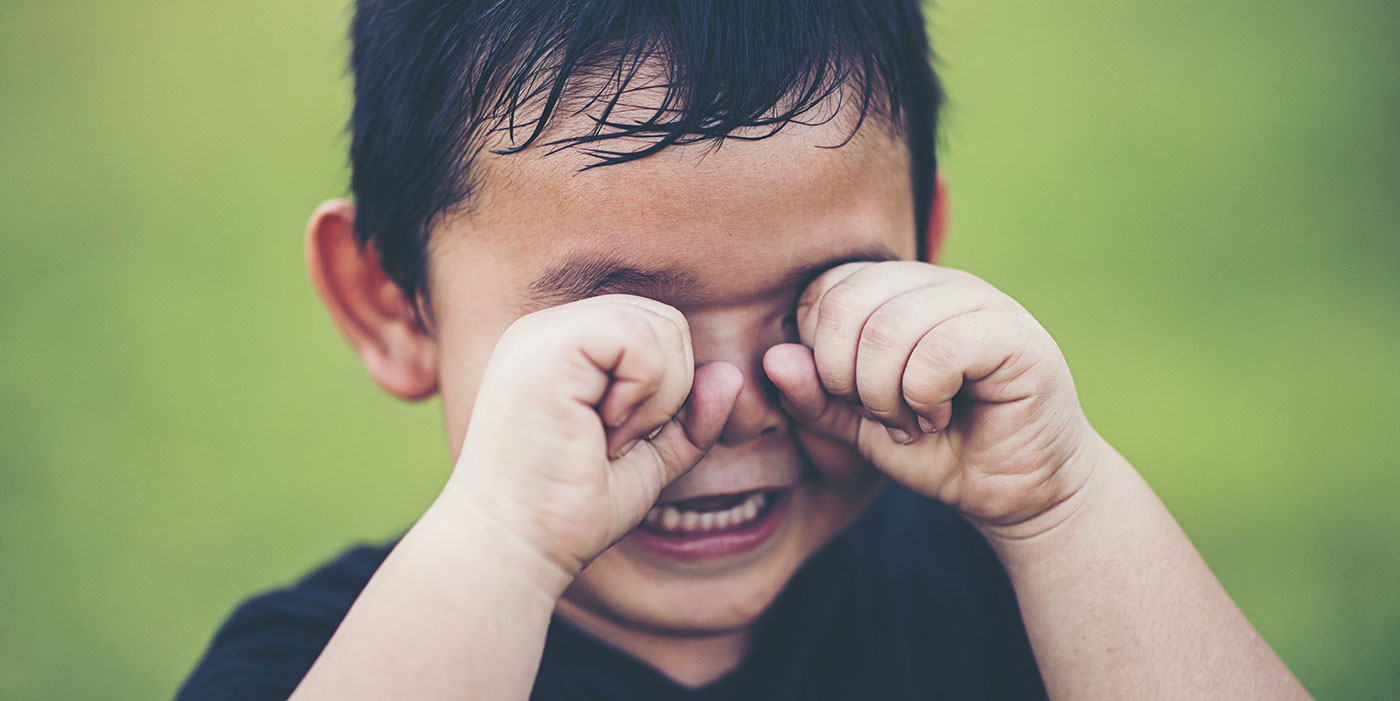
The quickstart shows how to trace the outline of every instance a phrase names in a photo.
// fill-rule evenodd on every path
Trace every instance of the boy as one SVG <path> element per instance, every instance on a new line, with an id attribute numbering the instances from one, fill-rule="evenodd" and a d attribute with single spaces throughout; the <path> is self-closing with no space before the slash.
<path id="1" fill-rule="evenodd" d="M 409 401 L 440 393 L 456 467 L 437 500 L 391 550 L 357 549 L 291 589 L 255 599 L 235 613 L 181 693 L 188 698 L 766 698 L 1285 697 L 1306 695 L 1225 594 L 1150 489 L 1084 419 L 1066 364 L 1049 335 L 1014 301 L 970 275 L 935 266 L 949 207 L 932 159 L 938 95 L 917 1 L 710 2 L 361 0 L 354 24 L 353 204 L 326 202 L 308 224 L 307 254 L 312 277 L 333 318 L 382 388 Z"/>

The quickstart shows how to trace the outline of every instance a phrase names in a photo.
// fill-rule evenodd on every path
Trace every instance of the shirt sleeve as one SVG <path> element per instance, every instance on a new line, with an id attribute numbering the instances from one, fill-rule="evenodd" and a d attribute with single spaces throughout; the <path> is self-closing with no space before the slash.
<path id="1" fill-rule="evenodd" d="M 389 547 L 358 546 L 290 587 L 260 595 L 241 604 L 218 630 L 202 658 L 175 696 L 178 701 L 217 701 L 236 699 L 255 701 L 288 698 L 324 648 L 351 605 L 389 551 Z"/>

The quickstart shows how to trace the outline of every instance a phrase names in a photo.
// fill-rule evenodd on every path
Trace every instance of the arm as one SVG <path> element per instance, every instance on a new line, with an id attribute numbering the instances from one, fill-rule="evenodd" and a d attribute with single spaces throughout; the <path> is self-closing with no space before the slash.
<path id="1" fill-rule="evenodd" d="M 1082 413 L 1067 365 L 1053 340 L 1020 305 L 974 276 L 920 262 L 850 263 L 822 274 L 804 293 L 796 311 L 801 343 L 771 348 L 763 362 L 789 413 L 814 437 L 846 443 L 877 468 L 917 492 L 954 506 L 987 537 L 1009 573 L 1045 685 L 1053 696 L 1067 698 L 1287 698 L 1307 695 L 1228 597 L 1169 514 L 1136 472 L 1098 436 Z"/>
<path id="2" fill-rule="evenodd" d="M 1056 698 L 1189 698 L 1274 699 L 1307 698 L 1306 692 L 1238 609 L 1160 501 L 1132 467 L 1106 443 L 1090 479 L 1078 496 L 1058 506 L 1070 513 L 1046 514 L 1048 521 L 987 534 L 1012 579 L 1030 640 L 1049 693 Z"/>
<path id="3" fill-rule="evenodd" d="M 534 681 L 555 601 L 570 580 L 565 572 L 541 557 L 487 515 L 445 493 L 412 527 L 374 575 L 292 698 L 297 699 L 457 698 L 465 694 L 473 698 L 526 698 Z"/>
<path id="4" fill-rule="evenodd" d="M 741 372 L 725 362 L 695 368 L 687 324 L 678 311 L 649 299 L 617 295 L 589 299 L 522 317 L 503 335 L 487 364 L 454 472 L 441 494 L 377 570 L 293 695 L 293 699 L 524 699 L 531 691 L 556 600 L 585 565 L 639 523 L 663 487 L 693 467 L 718 439 L 742 384 Z"/>

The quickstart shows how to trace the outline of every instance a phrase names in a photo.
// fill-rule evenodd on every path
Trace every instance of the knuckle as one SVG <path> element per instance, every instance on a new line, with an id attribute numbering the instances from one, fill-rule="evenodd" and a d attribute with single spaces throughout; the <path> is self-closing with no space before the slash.
<path id="1" fill-rule="evenodd" d="M 958 294 L 981 306 L 991 306 L 1009 298 L 997 288 L 974 274 L 962 270 L 948 269 L 946 278 L 936 285 L 947 290 L 956 290 Z"/>
<path id="2" fill-rule="evenodd" d="M 512 338 L 531 333 L 538 326 L 542 325 L 542 319 L 549 317 L 554 310 L 550 309 L 524 315 L 519 317 L 509 324 L 501 338 Z"/>
<path id="3" fill-rule="evenodd" d="M 959 342 L 946 330 L 935 330 L 924 336 L 916 346 L 911 355 L 909 366 L 911 371 L 921 371 L 930 373 L 944 372 L 952 367 Z"/>
<path id="4" fill-rule="evenodd" d="M 673 307 L 662 305 L 662 311 L 660 315 L 663 321 L 663 325 L 671 337 L 687 347 L 691 342 L 691 333 L 688 321 L 681 312 Z"/>
<path id="5" fill-rule="evenodd" d="M 823 383 L 829 393 L 838 397 L 845 399 L 853 399 L 858 397 L 853 383 L 841 377 L 825 378 L 824 376 Z"/>
<path id="6" fill-rule="evenodd" d="M 513 321 L 504 331 L 495 344 L 496 353 L 526 354 L 537 357 L 541 354 L 564 345 L 558 339 L 567 339 L 574 333 L 569 315 L 556 313 L 551 309 L 524 315 Z"/>
<path id="7" fill-rule="evenodd" d="M 664 303 L 653 300 L 646 300 L 649 302 L 648 307 L 667 320 L 679 329 L 688 330 L 689 326 L 688 321 L 682 312 L 675 307 Z"/>
<path id="8" fill-rule="evenodd" d="M 834 332 L 839 331 L 849 325 L 849 317 L 853 314 L 857 301 L 850 285 L 838 284 L 830 289 L 820 298 L 816 311 L 818 328 Z"/>
<path id="9" fill-rule="evenodd" d="M 799 309 L 812 307 L 820 302 L 835 288 L 840 286 L 842 282 L 862 269 L 876 264 L 869 262 L 852 262 L 836 266 L 825 271 L 807 285 L 799 299 L 797 305 Z"/>
<path id="10" fill-rule="evenodd" d="M 652 394 L 659 390 L 666 374 L 664 360 L 653 345 L 643 343 L 626 347 L 623 352 L 624 356 L 619 366 L 614 372 L 615 376 L 636 384 L 645 394 Z"/>
<path id="11" fill-rule="evenodd" d="M 636 346 L 655 345 L 658 339 L 651 325 L 643 318 L 633 311 L 620 307 L 607 308 L 604 318 L 598 320 L 598 326 L 588 323 L 583 325 L 584 330 L 607 328 L 610 332 L 619 334 L 629 347 Z"/>
<path id="12" fill-rule="evenodd" d="M 800 320 L 815 310 L 824 292 L 824 288 L 819 287 L 816 282 L 808 285 L 799 296 L 795 305 L 796 316 Z"/>
<path id="13" fill-rule="evenodd" d="M 819 275 L 809 284 L 808 289 L 822 289 L 830 287 L 858 270 L 872 263 L 856 261 L 837 265 L 826 270 Z"/>
<path id="14" fill-rule="evenodd" d="M 663 352 L 654 344 L 640 344 L 626 349 L 634 360 L 637 375 L 636 379 L 642 382 L 652 391 L 659 389 L 665 374 L 666 363 Z"/>
<path id="15" fill-rule="evenodd" d="M 1022 347 L 1028 344 L 1032 337 L 1032 325 L 1027 323 L 1027 319 L 1013 309 L 1002 307 L 990 308 L 979 320 L 977 324 L 967 330 L 970 340 L 984 343 L 995 340 L 1002 341 L 998 345 Z"/>
<path id="16" fill-rule="evenodd" d="M 905 388 L 905 401 L 914 412 L 923 415 L 927 415 L 935 411 L 938 407 L 946 402 L 949 398 L 936 390 L 933 384 L 927 383 L 921 385 L 916 381 L 912 383 L 906 381 Z"/>
<path id="17" fill-rule="evenodd" d="M 674 306 L 650 298 L 634 295 L 626 295 L 621 294 L 605 296 L 613 298 L 623 307 L 631 309 L 637 308 L 660 317 L 680 328 L 688 328 L 688 323 L 683 314 Z"/>
<path id="18" fill-rule="evenodd" d="M 854 396 L 854 380 L 848 363 L 822 348 L 818 348 L 814 355 L 814 362 L 820 380 L 823 386 L 829 393 L 845 397 Z"/>
<path id="19" fill-rule="evenodd" d="M 975 274 L 960 269 L 948 268 L 946 272 L 948 278 L 948 282 L 971 288 L 991 288 L 993 287 Z"/>
<path id="20" fill-rule="evenodd" d="M 926 343 L 920 343 L 911 357 L 903 378 L 902 387 L 906 402 L 916 411 L 927 411 L 949 399 L 961 384 L 961 372 L 953 368 L 954 344 L 946 340 L 941 339 Z"/>
<path id="21" fill-rule="evenodd" d="M 645 372 L 635 380 L 638 394 L 644 397 L 657 394 L 662 388 L 663 380 L 663 375 L 654 368 L 652 372 Z"/>
<path id="22" fill-rule="evenodd" d="M 886 305 L 873 312 L 863 326 L 859 342 L 859 348 L 862 353 L 874 353 L 882 356 L 904 344 L 906 339 L 905 318 L 901 312 Z"/>
<path id="23" fill-rule="evenodd" d="M 631 295 L 613 295 L 620 303 L 616 305 L 618 309 L 650 327 L 659 342 L 663 344 L 678 344 L 678 348 L 687 354 L 691 341 L 691 333 L 688 320 L 680 310 L 675 307 L 653 299 Z"/>
<path id="24" fill-rule="evenodd" d="M 901 398 L 892 392 L 880 391 L 867 391 L 861 393 L 861 403 L 870 413 L 880 419 L 888 421 L 899 419 L 903 414 L 901 403 Z"/>

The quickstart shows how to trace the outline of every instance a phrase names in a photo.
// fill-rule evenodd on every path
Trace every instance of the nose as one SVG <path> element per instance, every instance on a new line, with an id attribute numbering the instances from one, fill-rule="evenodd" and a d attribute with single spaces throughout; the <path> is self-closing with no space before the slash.
<path id="1" fill-rule="evenodd" d="M 786 430 L 787 420 L 777 401 L 776 391 L 768 380 L 760 363 L 752 363 L 745 369 L 745 381 L 720 438 L 720 443 L 731 446 L 742 444 L 759 438 L 777 434 Z"/>
<path id="2" fill-rule="evenodd" d="M 788 429 L 788 419 L 779 402 L 777 390 L 768 379 L 762 365 L 762 358 L 767 349 L 786 340 L 779 325 L 773 324 L 774 328 L 747 328 L 743 325 L 726 325 L 720 328 L 708 324 L 698 327 L 692 319 L 692 339 L 697 365 L 719 360 L 731 362 L 744 372 L 744 382 L 733 409 L 720 437 L 719 443 L 729 446 L 739 445 L 764 437 L 785 433 Z"/>

